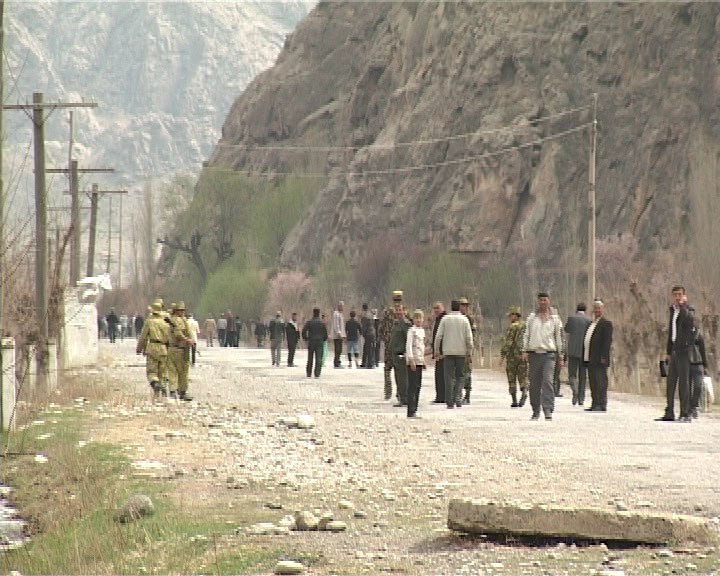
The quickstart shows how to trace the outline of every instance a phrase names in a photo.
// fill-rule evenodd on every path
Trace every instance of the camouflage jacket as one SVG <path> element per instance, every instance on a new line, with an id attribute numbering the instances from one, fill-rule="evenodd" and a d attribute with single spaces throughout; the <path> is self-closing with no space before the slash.
<path id="1" fill-rule="evenodd" d="M 517 320 L 508 327 L 503 337 L 500 352 L 502 358 L 509 359 L 519 359 L 522 353 L 523 345 L 523 338 L 525 327 L 525 323 L 521 320 Z"/>
<path id="2" fill-rule="evenodd" d="M 381 316 L 378 329 L 378 336 L 384 343 L 387 349 L 389 344 L 395 317 L 394 306 L 389 306 L 384 309 Z M 413 322 L 409 314 L 405 311 L 405 317 L 412 326 Z"/>

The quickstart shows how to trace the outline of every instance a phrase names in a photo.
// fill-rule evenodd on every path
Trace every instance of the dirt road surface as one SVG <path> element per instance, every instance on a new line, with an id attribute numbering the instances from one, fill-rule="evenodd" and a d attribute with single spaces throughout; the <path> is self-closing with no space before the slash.
<path id="1" fill-rule="evenodd" d="M 720 418 L 710 411 L 691 424 L 655 422 L 664 407 L 660 400 L 610 393 L 608 413 L 587 413 L 571 404 L 568 388 L 558 400 L 553 421 L 530 421 L 530 408 L 512 409 L 503 373 L 474 370 L 472 405 L 452 410 L 430 403 L 434 397 L 433 371 L 425 370 L 418 420 L 407 419 L 405 411 L 382 399 L 382 369 L 334 369 L 326 364 L 320 379 L 304 377 L 305 350 L 298 350 L 295 368 L 271 366 L 269 349 L 200 347 L 200 357 L 190 376 L 194 402 L 152 406 L 141 357 L 137 357 L 129 340 L 115 345 L 101 344 L 106 366 L 101 371 L 118 391 L 118 400 L 97 408 L 99 416 L 93 439 L 117 442 L 134 458 L 160 463 L 167 476 L 175 478 L 179 503 L 214 512 L 223 508 L 239 531 L 237 538 L 254 539 L 260 544 L 271 542 L 305 560 L 310 574 L 398 573 L 452 575 L 477 574 L 715 574 L 720 568 L 720 557 L 715 549 L 662 550 L 646 549 L 609 550 L 602 544 L 576 546 L 570 542 L 530 545 L 457 535 L 446 530 L 448 501 L 455 497 L 478 497 L 608 508 L 673 512 L 697 515 L 717 520 L 720 515 Z M 296 532 L 280 536 L 247 534 L 252 522 L 276 522 L 296 510 L 329 511 L 349 526 L 344 533 Z M 306 430 L 287 427 L 280 419 L 311 415 L 315 426 Z"/>

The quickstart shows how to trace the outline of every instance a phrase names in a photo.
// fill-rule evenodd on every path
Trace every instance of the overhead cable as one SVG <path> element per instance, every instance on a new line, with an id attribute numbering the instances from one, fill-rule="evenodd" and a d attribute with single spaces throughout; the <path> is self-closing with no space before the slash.
<path id="1" fill-rule="evenodd" d="M 528 124 L 501 127 L 436 138 L 384 144 L 376 144 L 353 146 L 278 146 L 274 145 L 266 146 L 259 146 L 244 144 L 234 144 L 222 142 L 218 142 L 217 146 L 221 148 L 231 148 L 252 151 L 272 151 L 315 152 L 350 151 L 379 149 L 383 150 L 433 144 L 498 133 L 511 133 L 526 130 L 540 123 L 556 119 L 579 112 L 590 110 L 590 105 L 564 111 L 530 120 Z"/>
<path id="2" fill-rule="evenodd" d="M 476 155 L 434 163 L 385 169 L 356 171 L 340 173 L 336 172 L 324 173 L 271 172 L 255 172 L 243 170 L 235 170 L 235 172 L 249 176 L 272 177 L 325 178 L 345 176 L 350 177 L 393 174 L 410 172 L 468 163 L 505 154 L 539 145 L 544 142 L 554 140 L 580 131 L 592 125 L 592 122 L 586 122 L 570 129 L 538 139 L 517 145 Z"/>

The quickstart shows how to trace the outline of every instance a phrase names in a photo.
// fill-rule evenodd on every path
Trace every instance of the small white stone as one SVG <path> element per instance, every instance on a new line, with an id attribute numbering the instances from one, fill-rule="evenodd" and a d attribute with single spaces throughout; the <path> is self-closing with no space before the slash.
<path id="1" fill-rule="evenodd" d="M 353 503 L 351 501 L 347 500 L 340 500 L 338 503 L 338 508 L 344 510 L 353 509 L 354 507 Z"/>
<path id="2" fill-rule="evenodd" d="M 48 458 L 45 456 L 41 454 L 37 454 L 34 458 L 34 461 L 37 463 L 43 464 L 48 462 Z"/>

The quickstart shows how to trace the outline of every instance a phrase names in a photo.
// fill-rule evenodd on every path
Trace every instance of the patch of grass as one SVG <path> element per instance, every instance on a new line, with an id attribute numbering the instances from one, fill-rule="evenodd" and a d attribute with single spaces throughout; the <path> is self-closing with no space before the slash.
<path id="1" fill-rule="evenodd" d="M 80 445 L 93 416 L 82 408 L 71 405 L 32 413 L 35 422 L 2 439 L 11 448 L 3 459 L 0 481 L 14 487 L 13 500 L 28 524 L 31 541 L 22 548 L 0 555 L 0 574 L 16 570 L 24 574 L 135 574 L 204 573 L 221 574 L 252 573 L 270 566 L 282 553 L 276 549 L 243 542 L 232 533 L 244 516 L 242 509 L 224 513 L 176 496 L 174 481 L 133 477 L 130 462 L 119 446 L 92 442 Z M 133 523 L 121 524 L 112 519 L 116 509 L 130 494 L 143 493 L 151 497 L 155 505 L 155 514 Z M 46 463 L 35 462 L 35 454 L 42 454 L 48 458 Z"/>

